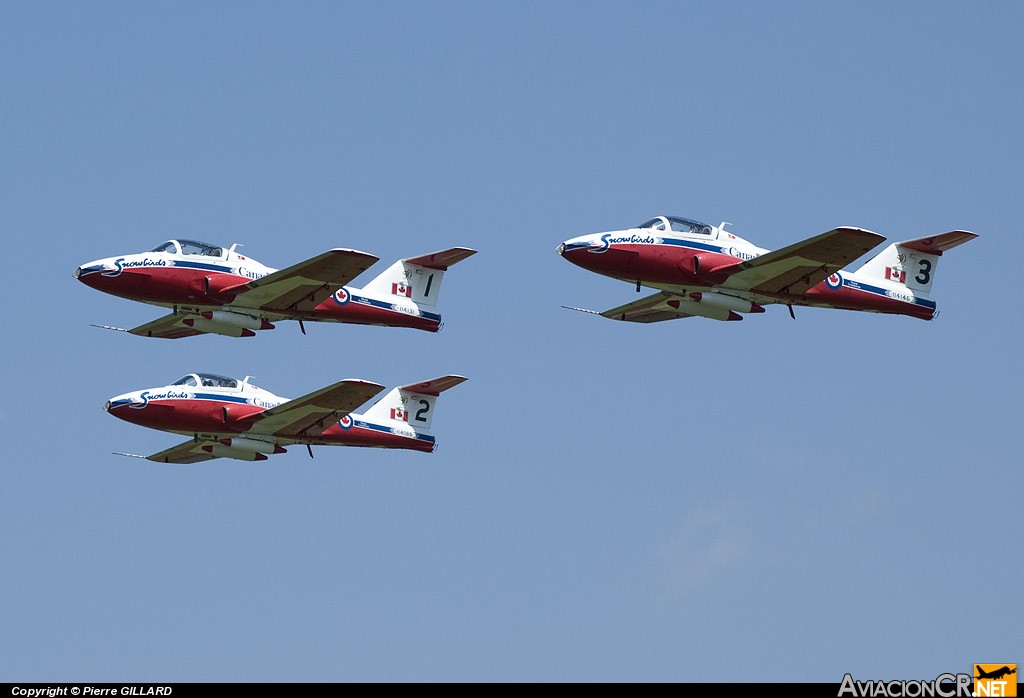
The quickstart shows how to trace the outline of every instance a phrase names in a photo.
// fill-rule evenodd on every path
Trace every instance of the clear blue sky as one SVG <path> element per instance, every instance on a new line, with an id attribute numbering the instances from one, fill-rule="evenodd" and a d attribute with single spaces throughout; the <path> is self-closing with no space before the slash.
<path id="1" fill-rule="evenodd" d="M 339 680 L 356 679 L 813 680 L 931 677 L 978 663 L 1024 661 L 1020 632 L 1021 340 L 1020 296 L 1024 5 L 1016 2 L 704 3 L 5 3 L 0 6 L 0 211 L 8 263 L 0 514 L 0 680 Z M 772 249 L 844 224 L 870 228 L 895 241 L 960 228 L 982 236 L 942 258 L 935 286 L 938 320 L 799 309 L 795 323 L 779 306 L 735 324 L 695 319 L 641 327 L 564 311 L 561 303 L 603 309 L 636 298 L 629 285 L 589 274 L 558 258 L 553 247 L 575 235 L 629 226 L 661 212 L 732 223 L 736 233 Z M 442 333 L 315 324 L 304 338 L 293 323 L 251 340 L 150 341 L 88 327 L 91 322 L 133 327 L 161 311 L 100 294 L 71 279 L 79 262 L 148 248 L 177 236 L 244 245 L 245 254 L 280 268 L 338 245 L 370 251 L 385 261 L 460 244 L 480 251 L 445 277 Z M 108 396 L 168 382 L 193 369 L 257 377 L 261 387 L 292 397 L 348 376 L 394 385 L 455 371 L 471 378 L 439 402 L 436 454 L 322 447 L 311 462 L 301 448 L 264 462 L 167 467 L 111 455 L 111 451 L 158 452 L 180 438 L 127 425 L 100 410 Z"/>

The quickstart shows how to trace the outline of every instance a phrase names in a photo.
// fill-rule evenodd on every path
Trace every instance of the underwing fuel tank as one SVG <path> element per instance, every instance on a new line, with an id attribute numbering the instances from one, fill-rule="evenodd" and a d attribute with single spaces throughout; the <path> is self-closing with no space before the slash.
<path id="1" fill-rule="evenodd" d="M 274 325 L 266 320 L 241 313 L 217 310 L 203 313 L 199 316 L 185 319 L 183 324 L 203 332 L 218 334 L 233 337 L 250 337 L 255 335 L 255 331 L 274 329 Z"/>
<path id="2" fill-rule="evenodd" d="M 221 439 L 218 443 L 204 445 L 201 449 L 214 456 L 245 461 L 259 461 L 266 460 L 268 454 L 275 454 L 288 452 L 284 448 L 276 444 L 261 440 L 242 437 Z"/>
<path id="3" fill-rule="evenodd" d="M 284 448 L 276 444 L 265 441 L 243 437 L 236 437 L 219 440 L 221 445 L 234 449 L 266 454 L 275 454 L 288 452 Z"/>
<path id="4" fill-rule="evenodd" d="M 761 306 L 749 300 L 730 295 L 720 293 L 712 291 L 706 291 L 702 292 L 692 292 L 688 294 L 688 299 L 708 307 L 730 310 L 742 313 L 762 313 L 766 310 Z"/>
<path id="5" fill-rule="evenodd" d="M 742 316 L 738 313 L 732 310 L 726 308 L 716 307 L 712 305 L 683 298 L 666 300 L 667 305 L 680 313 L 708 318 L 723 321 L 737 321 L 742 320 Z"/>

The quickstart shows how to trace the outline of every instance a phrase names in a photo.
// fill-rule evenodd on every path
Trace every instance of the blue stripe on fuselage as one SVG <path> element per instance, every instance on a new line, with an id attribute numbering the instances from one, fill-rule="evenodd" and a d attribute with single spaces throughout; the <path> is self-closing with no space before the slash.
<path id="1" fill-rule="evenodd" d="M 196 393 L 191 399 L 223 401 L 241 404 L 248 404 L 249 400 L 246 398 L 238 396 L 229 396 L 206 393 Z"/>
<path id="2" fill-rule="evenodd" d="M 842 285 L 853 290 L 858 290 L 874 294 L 883 296 L 889 299 L 908 303 L 911 302 L 901 298 L 895 298 L 889 295 L 888 290 L 858 281 L 842 277 Z M 915 296 L 912 304 L 917 305 L 934 310 L 937 306 L 936 302 L 931 300 L 920 298 L 914 294 L 910 294 Z"/>
<path id="3" fill-rule="evenodd" d="M 729 255 L 728 249 L 720 246 L 688 240 L 666 238 L 662 238 L 660 244 L 673 246 L 677 246 Z"/>
<path id="4" fill-rule="evenodd" d="M 395 311 L 394 304 L 362 296 L 352 295 L 351 300 L 358 303 L 398 313 L 403 315 L 415 316 L 396 309 Z M 419 316 L 432 320 L 440 322 L 441 318 L 440 314 L 433 313 L 419 309 Z"/>
<path id="5" fill-rule="evenodd" d="M 177 267 L 195 269 L 210 271 L 216 271 L 229 274 L 236 275 L 232 267 L 223 265 L 181 260 L 173 260 L 173 266 Z"/>
<path id="6" fill-rule="evenodd" d="M 360 420 L 353 420 L 353 426 L 404 437 L 405 438 L 414 438 L 401 434 L 395 433 L 390 427 Z M 435 443 L 435 437 L 428 434 L 417 432 L 413 430 L 415 434 L 415 439 L 431 443 Z"/>

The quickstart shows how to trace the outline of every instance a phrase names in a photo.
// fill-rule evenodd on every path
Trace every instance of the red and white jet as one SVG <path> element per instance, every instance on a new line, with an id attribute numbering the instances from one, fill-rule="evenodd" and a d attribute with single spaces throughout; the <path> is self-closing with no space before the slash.
<path id="1" fill-rule="evenodd" d="M 394 388 L 361 415 L 352 411 L 382 391 L 384 386 L 364 380 L 346 379 L 297 399 L 281 398 L 252 384 L 249 377 L 241 380 L 210 374 L 189 374 L 170 385 L 122 394 L 107 400 L 103 409 L 123 420 L 146 427 L 191 436 L 188 441 L 147 457 L 128 453 L 119 454 L 164 463 L 189 464 L 221 457 L 247 461 L 265 460 L 268 455 L 286 452 L 286 445 L 304 444 L 312 457 L 312 445 L 331 445 L 394 448 L 430 452 L 437 446 L 430 430 L 436 399 L 443 392 L 468 379 L 454 374 Z"/>
<path id="2" fill-rule="evenodd" d="M 129 330 L 104 326 L 142 336 L 175 339 L 209 332 L 238 338 L 252 336 L 257 331 L 271 329 L 278 320 L 298 320 L 305 333 L 304 320 L 406 327 L 436 332 L 442 321 L 436 309 L 442 277 L 448 267 L 476 253 L 472 249 L 458 247 L 398 261 L 362 288 L 350 288 L 346 286 L 379 259 L 371 254 L 349 249 L 334 249 L 279 271 L 237 253 L 235 244 L 228 248 L 187 240 L 170 240 L 148 252 L 101 259 L 77 267 L 73 276 L 87 285 L 113 295 L 173 309 L 172 314 Z"/>
<path id="3" fill-rule="evenodd" d="M 714 226 L 683 218 L 661 215 L 634 228 L 577 237 L 560 244 L 555 250 L 565 259 L 585 269 L 628 282 L 657 289 L 658 293 L 600 313 L 580 308 L 571 308 L 617 320 L 646 323 L 697 316 L 726 321 L 742 320 L 742 313 L 762 313 L 767 304 L 785 304 L 793 314 L 793 306 L 821 307 L 906 315 L 930 321 L 937 313 L 931 294 L 938 258 L 945 252 L 978 236 L 971 232 L 956 231 L 891 244 L 853 273 L 843 268 L 885 240 L 881 235 L 860 228 L 840 227 L 775 251 L 760 248 L 725 230 L 726 223 Z"/>

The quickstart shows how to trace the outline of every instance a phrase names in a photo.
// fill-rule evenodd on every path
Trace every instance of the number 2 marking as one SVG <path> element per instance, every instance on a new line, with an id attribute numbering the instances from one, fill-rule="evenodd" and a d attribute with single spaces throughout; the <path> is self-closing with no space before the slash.
<path id="1" fill-rule="evenodd" d="M 429 411 L 430 405 L 428 401 L 421 399 L 418 403 L 423 406 L 415 414 L 415 420 L 417 421 L 426 422 L 425 414 Z"/>
<path id="2" fill-rule="evenodd" d="M 919 274 L 915 277 L 915 281 L 923 285 L 927 285 L 930 281 L 932 269 L 932 263 L 926 259 L 919 260 L 920 270 Z"/>

